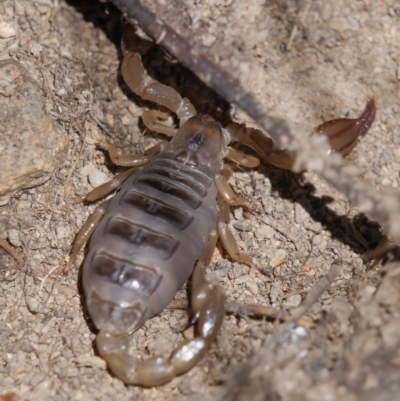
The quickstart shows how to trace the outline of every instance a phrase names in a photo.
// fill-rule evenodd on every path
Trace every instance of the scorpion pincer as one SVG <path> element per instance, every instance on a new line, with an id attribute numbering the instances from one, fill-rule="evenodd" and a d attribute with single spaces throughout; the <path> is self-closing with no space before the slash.
<path id="1" fill-rule="evenodd" d="M 157 82 L 147 82 L 140 55 L 128 52 L 122 62 L 122 74 L 129 88 L 142 98 L 161 104 L 177 114 L 181 125 L 177 132 L 160 121 L 166 115 L 158 111 L 146 111 L 143 116 L 144 123 L 150 129 L 174 137 L 164 149 L 158 144 L 142 156 L 119 155 L 113 145 L 107 145 L 110 157 L 116 164 L 133 167 L 110 182 L 97 188 L 87 195 L 86 199 L 90 201 L 98 199 L 120 186 L 119 192 L 110 200 L 102 203 L 78 233 L 67 268 L 71 266 L 83 245 L 91 237 L 83 268 L 83 285 L 88 311 L 98 331 L 96 342 L 99 355 L 105 359 L 111 371 L 125 383 L 146 386 L 158 386 L 191 369 L 204 355 L 214 340 L 223 322 L 225 297 L 223 288 L 205 281 L 205 267 L 210 263 L 218 238 L 233 260 L 252 266 L 252 257 L 241 254 L 229 226 L 229 205 L 249 206 L 247 201 L 235 195 L 227 181 L 232 171 L 224 159 L 246 167 L 256 167 L 260 160 L 228 146 L 233 142 L 239 142 L 254 149 L 263 159 L 284 168 L 291 168 L 293 157 L 287 152 L 275 149 L 272 141 L 260 131 L 233 123 L 225 129 L 209 115 L 197 114 L 192 104 L 173 89 Z M 143 325 L 145 321 L 163 310 L 191 275 L 191 311 L 190 322 L 194 327 L 194 338 L 184 341 L 169 357 L 154 357 L 143 362 L 129 354 L 129 335 Z M 375 107 L 372 100 L 359 119 L 341 119 L 328 122 L 327 138 L 334 138 L 334 150 L 347 152 L 368 129 L 374 119 Z M 324 124 L 317 129 L 324 132 Z"/>

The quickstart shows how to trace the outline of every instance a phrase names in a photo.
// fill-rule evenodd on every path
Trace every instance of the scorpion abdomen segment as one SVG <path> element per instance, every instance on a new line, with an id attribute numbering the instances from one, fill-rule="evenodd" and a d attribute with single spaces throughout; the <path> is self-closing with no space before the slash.
<path id="1" fill-rule="evenodd" d="M 186 228 L 193 220 L 193 216 L 188 213 L 166 203 L 161 200 L 150 197 L 136 190 L 130 190 L 121 201 L 121 204 L 130 205 L 135 205 L 140 210 L 149 214 L 152 214 L 166 223 L 174 225 L 177 229 L 182 230 Z"/>
<path id="2" fill-rule="evenodd" d="M 193 209 L 199 208 L 203 200 L 199 197 L 188 187 L 175 180 L 167 178 L 157 174 L 143 174 L 137 178 L 136 184 L 144 184 L 151 188 L 153 188 L 165 194 L 170 195 L 178 199 Z"/>
<path id="3" fill-rule="evenodd" d="M 179 243 L 179 241 L 168 235 L 154 231 L 144 226 L 133 224 L 128 220 L 120 218 L 116 218 L 109 221 L 106 230 L 112 235 L 118 237 L 121 241 L 125 241 L 128 246 L 130 245 L 138 247 L 146 251 L 155 251 L 162 259 L 167 260 L 175 250 Z"/>

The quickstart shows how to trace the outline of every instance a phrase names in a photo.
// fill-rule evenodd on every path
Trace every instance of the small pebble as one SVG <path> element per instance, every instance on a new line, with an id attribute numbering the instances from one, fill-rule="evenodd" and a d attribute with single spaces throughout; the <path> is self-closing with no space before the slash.
<path id="1" fill-rule="evenodd" d="M 299 306 L 301 302 L 301 295 L 299 294 L 292 294 L 294 295 L 289 295 L 283 303 L 283 307 L 287 309 L 293 308 Z"/>
<path id="2" fill-rule="evenodd" d="M 16 229 L 10 229 L 8 232 L 8 239 L 12 246 L 13 245 L 14 247 L 18 247 L 22 246 L 22 244 L 20 238 L 20 232 Z"/>
<path id="3" fill-rule="evenodd" d="M 275 230 L 269 226 L 264 224 L 262 224 L 256 231 L 255 233 L 257 238 L 260 239 L 266 238 L 267 239 L 271 239 L 275 234 Z"/>
<path id="4" fill-rule="evenodd" d="M 248 290 L 254 295 L 258 295 L 259 291 L 258 285 L 256 283 L 250 282 L 251 283 L 246 283 L 245 285 Z"/>
<path id="5" fill-rule="evenodd" d="M 274 258 L 270 261 L 270 266 L 273 268 L 277 267 L 283 264 L 285 261 L 287 257 L 287 251 L 283 249 L 278 249 L 276 253 Z"/>
<path id="6" fill-rule="evenodd" d="M 11 37 L 16 36 L 17 32 L 17 28 L 16 24 L 8 22 L 2 21 L 0 21 L 0 38 L 2 39 L 6 39 Z"/>
<path id="7" fill-rule="evenodd" d="M 26 303 L 29 311 L 32 313 L 38 313 L 40 310 L 41 305 L 40 304 L 36 298 L 31 298 L 27 297 L 26 299 Z"/>
<path id="8" fill-rule="evenodd" d="M 59 240 L 68 236 L 70 232 L 69 229 L 68 230 L 66 226 L 58 226 L 55 228 L 56 234 L 56 235 Z"/>
<path id="9" fill-rule="evenodd" d="M 111 180 L 110 179 L 104 172 L 103 172 L 94 167 L 89 171 L 88 178 L 89 182 L 93 188 L 95 188 Z"/>

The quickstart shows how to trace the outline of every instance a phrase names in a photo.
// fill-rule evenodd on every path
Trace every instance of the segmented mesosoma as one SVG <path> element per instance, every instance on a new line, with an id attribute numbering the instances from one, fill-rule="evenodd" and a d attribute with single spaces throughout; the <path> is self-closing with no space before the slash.
<path id="1" fill-rule="evenodd" d="M 83 285 L 88 311 L 98 331 L 96 342 L 99 355 L 105 359 L 111 371 L 125 383 L 146 386 L 158 386 L 191 369 L 204 355 L 215 338 L 223 321 L 225 297 L 222 287 L 206 282 L 204 269 L 210 262 L 218 238 L 233 260 L 250 265 L 252 258 L 240 253 L 233 235 L 229 228 L 229 205 L 248 206 L 246 200 L 235 195 L 227 181 L 232 171 L 226 160 L 247 167 L 256 167 L 260 161 L 228 146 L 235 141 L 254 149 L 262 159 L 283 168 L 290 169 L 294 158 L 287 152 L 274 148 L 273 141 L 260 131 L 237 124 L 231 124 L 225 129 L 208 115 L 197 114 L 189 99 L 183 98 L 173 89 L 157 82 L 147 82 L 140 55 L 132 52 L 125 55 L 122 65 L 123 77 L 130 89 L 142 98 L 162 105 L 178 115 L 180 127 L 177 132 L 160 121 L 166 115 L 158 111 L 148 111 L 143 114 L 143 122 L 149 129 L 174 137 L 165 148 L 157 144 L 142 156 L 119 155 L 113 145 L 107 145 L 110 157 L 117 164 L 133 168 L 89 193 L 86 199 L 92 202 L 122 185 L 119 191 L 112 199 L 101 204 L 78 233 L 67 268 L 71 266 L 83 245 L 91 237 L 83 268 Z M 163 310 L 191 275 L 191 308 L 190 323 L 194 325 L 194 339 L 184 341 L 169 357 L 154 357 L 145 361 L 138 360 L 129 354 L 129 335 L 143 325 L 145 321 Z M 333 150 L 344 154 L 348 153 L 368 130 L 375 116 L 375 102 L 370 101 L 359 119 L 341 119 L 329 121 L 318 127 L 316 131 L 326 134 Z"/>

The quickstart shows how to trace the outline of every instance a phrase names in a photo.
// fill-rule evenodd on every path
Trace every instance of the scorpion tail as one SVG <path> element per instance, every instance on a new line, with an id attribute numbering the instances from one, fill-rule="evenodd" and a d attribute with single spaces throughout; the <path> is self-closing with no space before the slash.
<path id="1" fill-rule="evenodd" d="M 105 359 L 111 371 L 125 383 L 150 387 L 162 385 L 170 381 L 175 377 L 188 371 L 202 359 L 214 340 L 222 323 L 225 312 L 224 308 L 225 298 L 224 292 L 220 286 L 211 284 L 205 282 L 196 289 L 192 297 L 192 306 L 195 325 L 195 335 L 193 339 L 184 341 L 169 357 L 154 357 L 144 361 L 138 360 L 129 354 L 129 339 L 127 334 L 117 334 L 104 331 L 100 331 L 96 338 L 96 343 L 100 356 Z"/>

